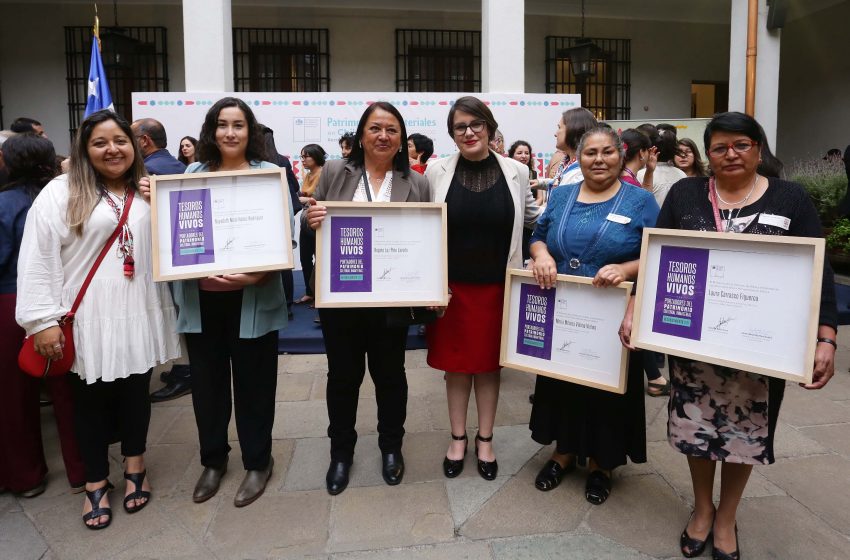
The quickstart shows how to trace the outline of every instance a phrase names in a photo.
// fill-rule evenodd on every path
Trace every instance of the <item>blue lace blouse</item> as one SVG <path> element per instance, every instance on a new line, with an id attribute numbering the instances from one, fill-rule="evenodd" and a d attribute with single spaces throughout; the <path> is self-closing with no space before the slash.
<path id="1" fill-rule="evenodd" d="M 556 262 L 558 273 L 592 277 L 602 267 L 608 264 L 627 262 L 639 258 L 643 228 L 654 226 L 659 212 L 659 207 L 651 193 L 640 188 L 621 182 L 621 188 L 613 198 L 600 203 L 584 203 L 577 201 L 580 184 L 559 187 L 553 190 L 546 209 L 539 219 L 530 242 L 543 241 Z M 569 266 L 570 259 L 577 259 L 581 263 L 576 270 Z M 608 219 L 611 214 L 625 218 L 620 218 Z M 628 223 L 618 223 L 627 219 Z"/>

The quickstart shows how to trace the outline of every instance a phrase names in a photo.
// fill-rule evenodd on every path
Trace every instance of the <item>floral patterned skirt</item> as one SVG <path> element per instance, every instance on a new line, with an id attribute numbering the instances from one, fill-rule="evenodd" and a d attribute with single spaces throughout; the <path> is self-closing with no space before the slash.
<path id="1" fill-rule="evenodd" d="M 668 440 L 673 447 L 686 455 L 717 461 L 757 465 L 774 463 L 773 442 L 776 425 L 785 385 L 783 380 L 697 361 L 687 360 L 670 356 L 670 373 L 672 388 L 669 405 Z"/>

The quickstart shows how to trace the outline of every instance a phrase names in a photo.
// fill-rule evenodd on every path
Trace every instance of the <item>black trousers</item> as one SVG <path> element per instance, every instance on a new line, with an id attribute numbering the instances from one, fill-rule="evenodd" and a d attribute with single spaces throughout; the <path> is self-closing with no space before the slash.
<path id="1" fill-rule="evenodd" d="M 328 379 L 326 395 L 329 420 L 328 435 L 331 440 L 331 460 L 351 463 L 357 439 L 355 427 L 360 387 L 365 375 L 366 360 L 375 386 L 378 415 L 379 448 L 384 453 L 400 451 L 404 434 L 408 388 L 404 366 L 407 328 L 386 328 L 385 310 L 379 308 L 362 308 L 358 309 L 319 309 L 328 363 Z"/>
<path id="2" fill-rule="evenodd" d="M 277 352 L 278 330 L 253 339 L 239 338 L 242 290 L 227 292 L 214 292 L 200 291 L 200 304 L 202 332 L 186 334 L 189 357 L 192 365 L 192 398 L 199 437 L 202 466 L 218 468 L 224 464 L 231 448 L 228 443 L 228 429 L 232 408 L 235 407 L 236 427 L 242 453 L 243 467 L 248 470 L 261 470 L 266 468 L 271 456 L 277 374 Z"/>
<path id="3" fill-rule="evenodd" d="M 143 374 L 133 374 L 126 378 L 105 382 L 101 380 L 89 385 L 75 373 L 69 374 L 74 394 L 74 421 L 78 444 L 84 465 L 86 482 L 93 483 L 106 479 L 109 474 L 108 447 L 117 438 L 121 443 L 121 452 L 125 457 L 142 455 L 146 450 L 146 442 L 151 412 L 149 389 L 151 374 L 150 370 Z"/>
<path id="4" fill-rule="evenodd" d="M 305 284 L 306 295 L 313 297 L 314 295 L 310 283 L 310 279 L 313 273 L 314 267 L 314 263 L 313 259 L 315 254 L 316 246 L 316 235 L 314 231 L 307 226 L 302 224 L 302 228 L 300 234 L 299 243 L 300 261 Z"/>

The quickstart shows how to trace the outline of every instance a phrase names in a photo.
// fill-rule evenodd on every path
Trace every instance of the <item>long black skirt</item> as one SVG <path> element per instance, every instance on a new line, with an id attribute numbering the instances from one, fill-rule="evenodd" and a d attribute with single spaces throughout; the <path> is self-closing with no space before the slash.
<path id="1" fill-rule="evenodd" d="M 558 453 L 576 455 L 579 464 L 583 464 L 591 457 L 601 469 L 611 469 L 626 464 L 628 458 L 634 463 L 646 463 L 646 426 L 644 400 L 644 378 L 642 366 L 642 357 L 639 352 L 630 352 L 626 393 L 622 395 L 542 376 L 537 376 L 530 426 L 533 440 L 546 446 L 555 441 Z"/>

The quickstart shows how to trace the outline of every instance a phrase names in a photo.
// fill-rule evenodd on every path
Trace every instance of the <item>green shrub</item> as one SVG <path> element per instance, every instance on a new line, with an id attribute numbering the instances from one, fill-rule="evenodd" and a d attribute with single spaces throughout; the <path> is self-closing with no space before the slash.
<path id="1" fill-rule="evenodd" d="M 850 254 L 850 219 L 842 218 L 835 221 L 832 231 L 826 236 L 826 244 L 828 248 L 844 253 Z"/>
<path id="2" fill-rule="evenodd" d="M 810 195 L 816 207 L 821 221 L 824 226 L 832 225 L 838 217 L 838 206 L 843 199 L 847 190 L 847 180 L 844 166 L 841 161 L 829 161 L 820 159 L 793 162 L 786 173 L 789 179 L 802 185 Z"/>

